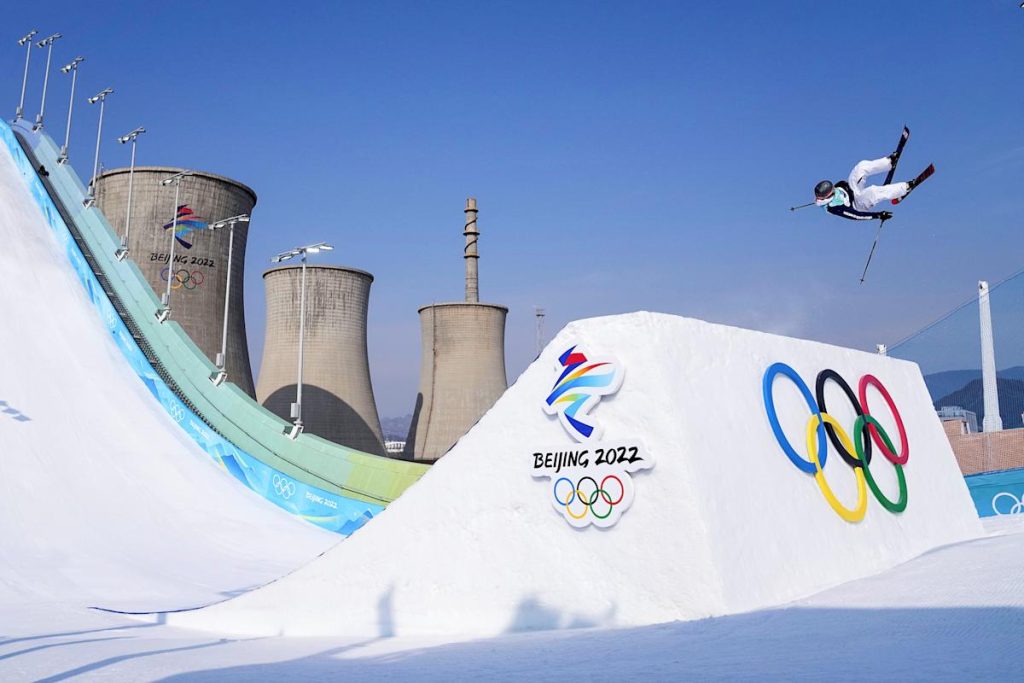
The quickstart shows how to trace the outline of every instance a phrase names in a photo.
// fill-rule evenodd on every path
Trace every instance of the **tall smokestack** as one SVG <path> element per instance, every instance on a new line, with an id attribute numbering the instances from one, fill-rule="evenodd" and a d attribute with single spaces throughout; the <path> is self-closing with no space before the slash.
<path id="1" fill-rule="evenodd" d="M 999 411 L 996 369 L 994 354 L 994 345 L 989 296 L 989 284 L 985 281 L 978 281 L 979 291 L 980 328 L 982 363 L 983 395 L 984 405 L 983 431 L 987 432 L 996 431 L 1001 431 L 1003 427 Z"/>
<path id="2" fill-rule="evenodd" d="M 504 353 L 504 332 L 507 310 L 504 306 L 480 303 L 478 286 L 477 207 L 474 197 L 466 201 L 464 233 L 465 238 L 464 255 L 466 263 L 465 302 L 432 304 L 419 309 L 422 341 L 420 386 L 404 455 L 408 459 L 432 462 L 443 456 L 453 444 L 475 424 L 507 388 Z"/>
<path id="3" fill-rule="evenodd" d="M 464 231 L 465 241 L 464 254 L 466 275 L 465 280 L 465 302 L 470 303 L 479 303 L 479 286 L 478 265 L 479 261 L 478 248 L 478 242 L 479 232 L 477 224 L 477 206 L 475 198 L 467 198 L 465 211 L 465 224 Z"/>

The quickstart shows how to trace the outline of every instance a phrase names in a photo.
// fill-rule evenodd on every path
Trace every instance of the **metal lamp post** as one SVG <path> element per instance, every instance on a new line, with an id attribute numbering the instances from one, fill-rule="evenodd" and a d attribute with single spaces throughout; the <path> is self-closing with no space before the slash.
<path id="1" fill-rule="evenodd" d="M 87 100 L 90 105 L 99 102 L 100 109 L 93 170 L 89 185 L 89 190 L 88 195 L 84 201 L 84 205 L 87 207 L 91 206 L 95 200 L 95 185 L 98 171 L 100 148 L 104 116 L 106 97 L 114 92 L 113 89 L 108 87 L 96 95 Z"/>
<path id="2" fill-rule="evenodd" d="M 129 250 L 128 246 L 129 242 L 133 189 L 133 178 L 135 165 L 136 151 L 136 145 L 138 136 L 146 132 L 144 128 L 140 127 L 123 136 L 118 138 L 118 142 L 122 144 L 131 142 L 132 146 L 129 176 L 128 192 L 125 225 L 125 231 L 121 239 L 121 243 L 119 249 L 115 251 L 115 256 L 119 261 L 123 261 L 128 254 Z M 175 216 L 177 211 L 175 206 Z"/>
<path id="3" fill-rule="evenodd" d="M 224 304 L 221 351 L 217 354 L 215 363 L 218 371 L 209 377 L 217 387 L 227 379 L 226 364 L 227 341 L 231 284 L 231 273 L 233 258 L 233 251 L 234 229 L 235 225 L 240 222 L 248 223 L 250 219 L 249 214 L 242 214 L 210 224 L 207 229 L 216 230 L 227 227 L 229 231 L 229 245 L 227 267 L 227 275 Z"/>
<path id="4" fill-rule="evenodd" d="M 84 57 L 79 56 L 60 69 L 62 73 L 72 73 L 71 90 L 66 128 L 65 139 L 58 158 L 58 163 L 63 164 L 68 161 L 68 151 L 74 99 L 77 77 L 78 66 L 84 61 Z"/>
<path id="5" fill-rule="evenodd" d="M 37 48 L 47 47 L 47 58 L 44 76 L 44 80 L 40 110 L 33 126 L 33 131 L 38 131 L 43 127 L 43 123 L 49 74 L 52 54 L 52 44 L 63 36 L 59 33 L 55 33 L 36 43 Z"/>
<path id="6" fill-rule="evenodd" d="M 305 305 L 305 290 L 307 254 L 315 254 L 320 252 L 333 250 L 333 246 L 322 242 L 316 244 L 299 247 L 281 253 L 271 259 L 272 263 L 280 263 L 291 259 L 297 256 L 301 257 L 300 323 L 299 332 L 298 369 L 296 402 L 292 404 L 290 414 L 294 421 L 293 427 L 286 432 L 290 439 L 296 439 L 303 430 L 302 416 L 303 355 L 304 339 Z"/>
<path id="7" fill-rule="evenodd" d="M 18 46 L 26 46 L 26 56 L 21 94 L 14 121 L 16 122 L 23 118 L 24 110 L 24 105 L 32 46 L 31 40 L 38 32 L 35 28 L 18 41 Z"/>
<path id="8" fill-rule="evenodd" d="M 161 301 L 162 307 L 154 313 L 157 319 L 161 324 L 168 319 L 171 313 L 170 301 L 171 287 L 174 276 L 174 251 L 177 238 L 176 234 L 181 181 L 186 177 L 192 175 L 192 171 L 183 171 L 160 182 L 161 186 L 175 185 L 175 193 L 174 212 L 172 221 L 168 267 L 167 286 Z"/>
<path id="9" fill-rule="evenodd" d="M 544 327 L 544 319 L 546 314 L 545 309 L 535 305 L 536 335 L 536 356 L 538 359 L 543 349 Z"/>

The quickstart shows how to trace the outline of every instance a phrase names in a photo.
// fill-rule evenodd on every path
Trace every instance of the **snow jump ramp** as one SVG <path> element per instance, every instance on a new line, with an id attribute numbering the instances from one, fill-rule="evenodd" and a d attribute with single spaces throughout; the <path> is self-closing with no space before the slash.
<path id="1" fill-rule="evenodd" d="M 104 319 L 98 316 L 11 156 L 0 147 L 0 269 L 5 275 L 0 290 L 0 630 L 9 642 L 11 633 L 35 622 L 52 634 L 54 623 L 77 619 L 74 610 L 97 604 L 125 610 L 203 604 L 260 585 L 310 559 L 338 541 L 338 535 L 313 526 L 268 503 L 215 464 L 158 403 L 126 362 Z M 68 606 L 72 612 L 54 612 L 54 605 Z"/>
<path id="2" fill-rule="evenodd" d="M 433 469 L 359 533 L 300 570 L 261 589 L 208 608 L 168 616 L 172 625 L 243 634 L 329 635 L 489 634 L 528 629 L 639 625 L 720 615 L 777 605 L 888 568 L 936 547 L 982 535 L 979 521 L 916 364 L 843 348 L 660 314 L 639 313 L 578 321 L 567 326 L 473 429 Z"/>

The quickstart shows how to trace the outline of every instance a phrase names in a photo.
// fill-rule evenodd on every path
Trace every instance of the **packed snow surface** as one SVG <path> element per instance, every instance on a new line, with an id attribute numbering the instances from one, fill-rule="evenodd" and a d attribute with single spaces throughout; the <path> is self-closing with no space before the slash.
<path id="1" fill-rule="evenodd" d="M 213 602 L 274 579 L 331 546 L 338 538 L 286 514 L 237 483 L 184 435 L 131 370 L 98 317 L 5 148 L 0 153 L 0 268 L 5 275 L 0 294 L 0 612 L 3 631 L 13 627 L 6 617 L 18 603 L 42 610 L 46 602 L 77 608 L 93 605 L 119 609 L 168 609 Z"/>
<path id="2" fill-rule="evenodd" d="M 850 582 L 787 606 L 711 619 L 622 629 L 586 629 L 507 634 L 492 638 L 455 642 L 449 637 L 401 638 L 382 632 L 374 636 L 319 638 L 239 638 L 137 622 L 117 616 L 29 607 L 0 612 L 0 679 L 7 681 L 130 681 L 159 680 L 219 683 L 292 680 L 491 681 L 641 680 L 650 681 L 711 680 L 1016 680 L 1024 618 L 1024 517 L 1003 521 L 998 535 L 941 548 L 873 577 Z"/>
<path id="3" fill-rule="evenodd" d="M 468 434 L 415 486 L 350 540 L 279 582 L 208 609 L 169 616 L 170 624 L 248 635 L 496 634 L 513 630 L 643 625 L 729 614 L 781 604 L 850 580 L 875 574 L 941 545 L 976 537 L 982 532 L 978 518 L 916 364 L 848 349 L 660 314 L 638 313 L 570 323 Z M 888 388 L 906 427 L 910 452 L 905 470 L 909 503 L 901 515 L 888 512 L 869 494 L 867 514 L 858 524 L 844 521 L 828 505 L 813 477 L 797 469 L 780 449 L 767 419 L 761 388 L 764 371 L 777 360 L 790 364 L 813 387 L 818 371 L 833 368 L 855 387 L 863 374 L 872 373 Z M 571 528 L 550 502 L 550 483 L 530 477 L 534 451 L 575 446 L 558 420 L 540 408 L 558 375 L 557 360 L 571 346 L 596 358 L 615 357 L 626 374 L 620 390 L 591 409 L 607 440 L 639 439 L 656 466 L 632 475 L 636 500 L 611 529 Z M 804 436 L 810 412 L 795 384 L 779 379 L 773 393 L 787 439 L 807 458 Z M 852 508 L 858 496 L 852 469 L 833 450 L 823 473 L 842 504 Z M 852 434 L 855 410 L 834 382 L 826 383 L 829 412 Z M 898 487 L 894 467 L 876 448 L 871 470 L 883 492 L 895 500 Z M 895 419 L 877 390 L 869 389 L 869 407 L 901 449 Z"/>

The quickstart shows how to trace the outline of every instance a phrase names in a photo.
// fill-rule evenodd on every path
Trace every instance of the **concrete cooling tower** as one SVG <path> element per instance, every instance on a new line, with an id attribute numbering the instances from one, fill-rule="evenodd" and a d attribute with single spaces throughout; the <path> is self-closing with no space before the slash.
<path id="1" fill-rule="evenodd" d="M 129 256 L 139 267 L 158 296 L 164 293 L 168 278 L 172 279 L 171 307 L 173 320 L 179 323 L 208 358 L 214 362 L 221 349 L 225 294 L 228 276 L 231 280 L 226 368 L 230 380 L 255 397 L 245 328 L 243 279 L 248 223 L 236 223 L 235 228 L 231 274 L 227 273 L 229 238 L 228 229 L 187 231 L 179 227 L 173 269 L 168 268 L 170 229 L 164 228 L 175 217 L 175 186 L 161 186 L 160 181 L 182 171 L 177 167 L 136 167 L 134 172 L 129 240 Z M 251 212 L 257 199 L 253 190 L 229 178 L 201 172 L 195 172 L 181 181 L 178 204 L 187 206 L 197 220 L 209 223 Z M 116 231 L 124 236 L 127 211 L 129 168 L 105 171 L 97 179 L 96 202 Z"/>
<path id="2" fill-rule="evenodd" d="M 479 419 L 507 389 L 504 348 L 504 336 L 507 308 L 499 305 L 479 303 L 477 204 L 471 197 L 466 204 L 465 238 L 466 290 L 465 302 L 433 304 L 419 309 L 422 341 L 420 386 L 404 456 L 415 460 L 434 461 L 444 455 Z"/>
<path id="3" fill-rule="evenodd" d="M 371 383 L 368 360 L 366 326 L 370 286 L 374 278 L 370 273 L 352 268 L 307 264 L 306 275 L 302 416 L 305 431 L 346 446 L 378 455 L 384 455 L 382 432 Z M 274 267 L 264 273 L 267 306 L 265 345 L 256 394 L 259 401 L 271 411 L 285 419 L 289 419 L 291 403 L 296 400 L 302 266 Z"/>

